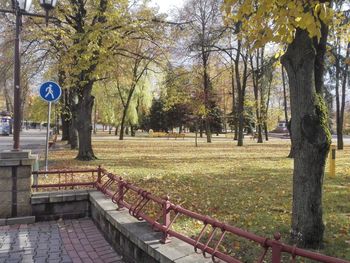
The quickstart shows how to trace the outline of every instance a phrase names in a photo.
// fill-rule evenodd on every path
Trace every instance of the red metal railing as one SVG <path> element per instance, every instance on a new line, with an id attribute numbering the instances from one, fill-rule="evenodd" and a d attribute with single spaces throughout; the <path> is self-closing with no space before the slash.
<path id="1" fill-rule="evenodd" d="M 282 255 L 289 254 L 291 258 L 291 262 L 296 262 L 296 258 L 300 257 L 327 263 L 350 263 L 349 261 L 336 258 L 309 251 L 285 244 L 279 241 L 281 237 L 277 232 L 274 236 L 274 239 L 270 239 L 259 236 L 236 227 L 231 226 L 211 218 L 188 210 L 180 206 L 171 203 L 168 198 L 159 198 L 146 191 L 99 167 L 97 170 L 84 170 L 98 176 L 94 183 L 95 187 L 107 196 L 109 196 L 119 209 L 127 208 L 130 214 L 140 220 L 144 220 L 151 224 L 153 228 L 162 232 L 163 236 L 161 242 L 165 243 L 170 242 L 169 236 L 177 238 L 193 246 L 196 253 L 202 253 L 204 257 L 211 257 L 213 262 L 217 263 L 221 260 L 230 263 L 242 262 L 218 249 L 223 242 L 226 235 L 231 234 L 259 244 L 262 248 L 261 254 L 257 260 L 258 263 L 267 262 L 278 263 L 282 262 Z M 185 216 L 203 223 L 202 229 L 197 237 L 193 238 L 173 230 L 172 227 L 179 216 Z M 152 203 L 159 208 L 158 215 L 154 217 L 148 215 L 147 208 Z M 76 183 L 69 183 L 69 186 L 79 186 L 82 184 L 78 182 Z M 62 171 L 51 171 L 50 174 L 57 174 Z M 36 174 L 49 174 L 48 172 L 36 172 Z M 52 187 L 61 187 L 57 184 L 51 184 Z M 63 171 L 74 175 L 74 171 Z M 271 259 L 266 258 L 269 252 L 271 255 Z M 80 174 L 83 171 L 79 170 Z M 89 182 L 90 187 L 92 182 Z M 42 187 L 38 184 L 37 187 Z"/>
<path id="2" fill-rule="evenodd" d="M 79 170 L 61 170 L 39 171 L 32 171 L 33 178 L 33 182 L 32 189 L 36 191 L 43 190 L 63 190 L 80 188 L 94 188 L 97 180 L 100 169 L 83 169 Z"/>

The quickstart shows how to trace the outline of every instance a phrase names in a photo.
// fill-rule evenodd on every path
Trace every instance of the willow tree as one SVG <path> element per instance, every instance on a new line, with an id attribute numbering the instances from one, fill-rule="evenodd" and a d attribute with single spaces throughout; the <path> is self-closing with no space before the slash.
<path id="1" fill-rule="evenodd" d="M 328 32 L 328 26 L 331 21 L 332 13 L 329 1 L 287 0 L 225 0 L 225 7 L 229 21 L 241 24 L 241 34 L 247 36 L 251 43 L 257 48 L 268 42 L 286 43 L 287 47 L 286 53 L 282 56 L 281 61 L 287 72 L 289 81 L 291 102 L 292 126 L 292 141 L 295 147 L 295 153 L 293 177 L 293 197 L 291 237 L 298 245 L 303 247 L 318 248 L 322 246 L 323 240 L 324 226 L 322 216 L 322 191 L 325 163 L 331 140 L 331 136 L 328 125 L 328 115 L 323 98 L 324 55 L 325 55 Z"/>
<path id="2" fill-rule="evenodd" d="M 152 42 L 146 39 L 139 39 L 129 44 L 129 48 L 132 53 L 125 57 L 125 53 L 123 60 L 125 63 L 121 65 L 121 69 L 114 77 L 116 81 L 118 93 L 123 106 L 122 117 L 120 124 L 121 128 L 119 137 L 120 141 L 124 139 L 124 127 L 125 129 L 127 118 L 131 125 L 136 124 L 136 114 L 130 114 L 133 112 L 135 113 L 135 107 L 129 107 L 133 104 L 135 105 L 136 94 L 140 94 L 139 91 L 143 89 L 149 71 L 152 70 L 152 64 L 156 63 L 156 60 L 159 55 L 159 50 L 157 46 L 152 44 Z"/>

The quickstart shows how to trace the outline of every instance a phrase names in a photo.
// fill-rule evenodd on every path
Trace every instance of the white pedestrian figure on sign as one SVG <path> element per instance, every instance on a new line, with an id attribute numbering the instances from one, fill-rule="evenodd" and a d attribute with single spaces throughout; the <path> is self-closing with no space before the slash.
<path id="1" fill-rule="evenodd" d="M 45 98 L 48 98 L 46 97 L 51 96 L 51 99 L 54 99 L 53 88 L 52 90 L 52 85 L 50 84 L 45 90 L 46 93 Z"/>

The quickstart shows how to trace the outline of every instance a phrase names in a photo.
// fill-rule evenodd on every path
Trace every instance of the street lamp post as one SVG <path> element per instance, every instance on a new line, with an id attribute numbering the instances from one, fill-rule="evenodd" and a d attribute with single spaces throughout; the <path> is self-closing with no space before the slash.
<path id="1" fill-rule="evenodd" d="M 32 0 L 12 0 L 12 4 L 13 10 L 0 9 L 0 13 L 10 13 L 14 14 L 16 18 L 15 29 L 15 39 L 14 62 L 14 110 L 13 133 L 13 150 L 18 151 L 20 148 L 20 140 L 21 118 L 21 94 L 22 92 L 20 82 L 20 35 L 22 23 L 22 17 L 23 15 L 39 17 L 46 17 L 46 23 L 48 23 L 48 14 L 49 10 L 54 8 L 57 3 L 57 0 L 40 0 L 40 5 L 46 10 L 46 15 L 35 14 L 29 13 L 30 7 L 31 9 Z"/>

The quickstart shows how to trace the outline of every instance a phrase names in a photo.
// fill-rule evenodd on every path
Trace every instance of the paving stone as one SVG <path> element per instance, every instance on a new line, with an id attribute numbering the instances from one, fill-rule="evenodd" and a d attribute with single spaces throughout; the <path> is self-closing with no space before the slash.
<path id="1" fill-rule="evenodd" d="M 8 259 L 4 262 L 9 263 L 20 263 L 21 261 L 21 259 Z"/>
<path id="2" fill-rule="evenodd" d="M 31 224 L 25 224 L 6 226 L 0 226 L 0 263 L 11 262 L 34 263 L 49 262 L 54 263 L 58 262 L 63 263 L 78 263 L 82 262 L 87 263 L 91 262 L 96 263 L 118 262 L 122 263 L 121 258 L 108 243 L 94 224 L 91 219 L 81 219 L 77 220 L 54 221 L 46 222 L 42 222 Z"/>
<path id="3" fill-rule="evenodd" d="M 37 263 L 46 263 L 47 257 L 34 257 L 34 262 Z"/>

